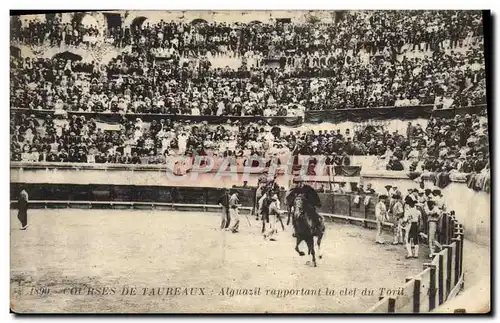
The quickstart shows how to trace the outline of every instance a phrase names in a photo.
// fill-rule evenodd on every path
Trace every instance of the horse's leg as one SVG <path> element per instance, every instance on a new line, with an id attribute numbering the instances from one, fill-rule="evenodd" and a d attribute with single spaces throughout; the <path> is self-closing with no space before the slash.
<path id="1" fill-rule="evenodd" d="M 302 241 L 303 240 L 297 237 L 296 240 L 296 245 L 295 249 L 300 256 L 304 256 L 305 254 L 304 252 L 300 251 L 299 246 L 299 245 Z"/>
<path id="2" fill-rule="evenodd" d="M 317 237 L 318 254 L 319 259 L 322 259 L 321 247 L 321 243 L 323 235 L 323 233 L 321 234 Z"/>
<path id="3" fill-rule="evenodd" d="M 306 240 L 309 250 L 309 252 L 312 256 L 313 267 L 317 267 L 315 254 L 314 245 L 314 237 L 311 237 Z"/>
<path id="4" fill-rule="evenodd" d="M 290 223 L 291 215 L 291 206 L 288 206 L 288 214 L 287 223 L 287 227 Z"/>
<path id="5" fill-rule="evenodd" d="M 265 222 L 266 224 L 264 216 L 261 217 L 262 223 L 262 231 L 263 235 L 265 231 Z"/>

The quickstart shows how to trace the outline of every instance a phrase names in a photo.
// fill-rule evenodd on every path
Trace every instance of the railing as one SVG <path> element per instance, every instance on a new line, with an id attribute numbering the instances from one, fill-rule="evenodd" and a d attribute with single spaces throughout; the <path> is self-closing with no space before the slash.
<path id="1" fill-rule="evenodd" d="M 79 170 L 83 169 L 100 170 L 119 170 L 142 171 L 152 170 L 159 171 L 166 171 L 171 168 L 166 164 L 132 164 L 98 163 L 85 163 L 63 162 L 35 162 L 15 161 L 11 161 L 10 166 L 12 168 L 35 169 L 70 169 Z"/>
<path id="2" fill-rule="evenodd" d="M 142 113 L 127 113 L 122 115 L 118 113 L 102 112 L 67 111 L 67 115 L 82 115 L 87 118 L 94 118 L 101 121 L 117 123 L 124 117 L 129 120 L 135 120 L 137 117 L 144 121 L 149 122 L 155 120 L 159 121 L 166 118 L 171 120 L 200 122 L 205 121 L 211 124 L 223 124 L 229 121 L 233 122 L 237 121 L 244 124 L 262 121 L 272 125 L 300 126 L 303 122 L 308 123 L 330 122 L 335 123 L 348 121 L 359 122 L 369 119 L 371 120 L 376 119 L 380 120 L 391 119 L 403 119 L 430 118 L 431 116 L 444 117 L 452 117 L 458 114 L 468 114 L 478 113 L 486 110 L 486 104 L 478 104 L 478 105 L 437 110 L 433 109 L 433 105 L 401 106 L 344 109 L 309 111 L 305 111 L 305 117 L 295 116 L 276 116 L 272 117 L 256 116 L 237 116 L 189 115 L 156 114 Z M 19 113 L 34 114 L 39 116 L 46 115 L 53 115 L 56 110 L 33 110 L 21 108 L 11 108 L 11 112 Z"/>
<path id="3" fill-rule="evenodd" d="M 487 104 L 482 104 L 465 107 L 455 107 L 447 109 L 434 109 L 434 105 L 428 104 L 426 105 L 404 106 L 374 107 L 370 108 L 337 109 L 312 111 L 306 111 L 305 116 L 305 123 L 312 123 L 329 122 L 336 123 L 349 121 L 356 122 L 360 122 L 366 120 L 372 120 L 401 119 L 405 120 L 410 119 L 424 118 L 428 119 L 432 116 L 439 117 L 453 117 L 458 114 L 475 113 L 485 110 Z"/>
<path id="4" fill-rule="evenodd" d="M 178 210 L 190 210 L 194 209 L 198 210 L 201 209 L 204 211 L 219 211 L 223 208 L 220 205 L 212 204 L 175 203 L 153 202 L 125 201 L 80 201 L 36 200 L 31 200 L 28 202 L 31 208 L 72 208 L 99 209 L 103 208 L 124 209 L 145 209 Z M 249 213 L 252 211 L 252 207 L 246 207 L 244 206 L 239 208 L 242 212 Z M 10 203 L 12 208 L 17 208 L 19 202 L 12 200 Z"/>
<path id="5" fill-rule="evenodd" d="M 161 114 L 153 113 L 128 113 L 124 114 L 107 112 L 67 111 L 68 116 L 76 115 L 77 116 L 84 116 L 88 121 L 91 117 L 98 121 L 113 123 L 118 123 L 124 118 L 130 121 L 134 121 L 138 118 L 145 122 L 150 122 L 154 120 L 159 121 L 162 119 L 167 119 L 177 121 L 188 121 L 198 123 L 205 121 L 210 124 L 226 124 L 229 120 L 233 123 L 237 121 L 242 124 L 255 123 L 261 121 L 271 125 L 277 125 L 298 126 L 303 123 L 303 118 L 300 116 L 274 116 L 270 117 L 260 116 L 226 116 L 204 115 Z M 19 108 L 11 108 L 11 112 L 19 113 L 32 114 L 39 116 L 54 115 L 56 111 L 54 110 L 34 110 Z"/>
<path id="6" fill-rule="evenodd" d="M 367 312 L 376 313 L 413 313 L 430 312 L 448 300 L 456 296 L 463 287 L 464 283 L 463 262 L 464 234 L 463 225 L 456 220 L 453 214 L 446 214 L 442 223 L 441 230 L 438 235 L 436 245 L 441 251 L 434 256 L 431 262 L 423 265 L 424 270 L 415 276 L 407 279 L 403 287 L 403 295 L 394 297 L 388 296 L 381 298 L 378 303 L 371 307 Z"/>

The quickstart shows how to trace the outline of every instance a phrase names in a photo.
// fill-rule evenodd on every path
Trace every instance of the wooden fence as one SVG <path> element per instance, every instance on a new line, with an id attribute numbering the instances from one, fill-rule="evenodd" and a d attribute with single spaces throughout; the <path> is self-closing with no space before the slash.
<path id="1" fill-rule="evenodd" d="M 452 211 L 450 214 L 446 214 L 443 220 L 440 231 L 437 236 L 436 247 L 440 252 L 435 255 L 431 262 L 423 265 L 423 271 L 413 277 L 407 278 L 403 286 L 404 292 L 402 296 L 390 297 L 384 297 L 380 299 L 378 303 L 371 307 L 367 312 L 374 313 L 422 313 L 429 312 L 457 295 L 464 285 L 463 258 L 464 234 L 463 225 L 456 220 Z"/>
<path id="2" fill-rule="evenodd" d="M 36 183 L 10 183 L 11 200 L 16 200 L 23 189 L 27 191 L 31 200 L 46 201 L 50 204 L 54 201 L 70 201 L 74 203 L 81 201 L 86 202 L 100 202 L 111 201 L 116 204 L 123 202 L 154 204 L 158 202 L 174 204 L 186 204 L 217 205 L 219 199 L 224 192 L 224 188 L 204 187 L 184 187 L 141 185 L 88 184 Z M 364 194 L 358 198 L 353 194 L 318 193 L 322 204 L 318 212 L 326 214 L 339 214 L 358 222 L 369 220 L 375 222 L 375 206 L 378 200 L 377 196 L 373 195 L 368 198 Z M 246 188 L 236 187 L 231 190 L 238 190 L 240 202 L 245 207 L 254 207 L 255 199 L 255 188 L 251 187 Z M 283 209 L 285 206 L 285 191 L 280 191 L 279 196 Z M 39 203 L 32 206 L 44 207 L 48 204 Z"/>

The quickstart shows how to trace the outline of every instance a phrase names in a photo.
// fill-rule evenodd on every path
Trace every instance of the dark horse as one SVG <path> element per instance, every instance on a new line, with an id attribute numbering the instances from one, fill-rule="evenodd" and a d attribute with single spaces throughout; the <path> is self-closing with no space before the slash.
<path id="1" fill-rule="evenodd" d="M 307 212 L 307 205 L 305 205 L 305 200 L 304 195 L 300 194 L 295 197 L 294 203 L 293 224 L 295 228 L 296 244 L 295 249 L 300 256 L 305 256 L 304 252 L 300 251 L 299 244 L 303 241 L 307 242 L 308 250 L 308 254 L 312 255 L 312 261 L 315 268 L 316 266 L 316 255 L 314 245 L 314 237 L 317 237 L 317 242 L 319 257 L 321 260 L 322 256 L 320 251 L 321 241 L 325 231 L 325 226 L 322 220 L 317 220 L 312 218 L 311 211 Z"/>

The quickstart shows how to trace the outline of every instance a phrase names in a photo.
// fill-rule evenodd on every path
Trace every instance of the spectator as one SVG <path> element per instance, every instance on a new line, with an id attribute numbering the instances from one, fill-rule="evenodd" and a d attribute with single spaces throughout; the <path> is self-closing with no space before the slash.
<path id="1" fill-rule="evenodd" d="M 392 156 L 387 166 L 387 170 L 398 171 L 403 171 L 404 169 L 404 167 L 401 162 L 396 156 Z"/>

